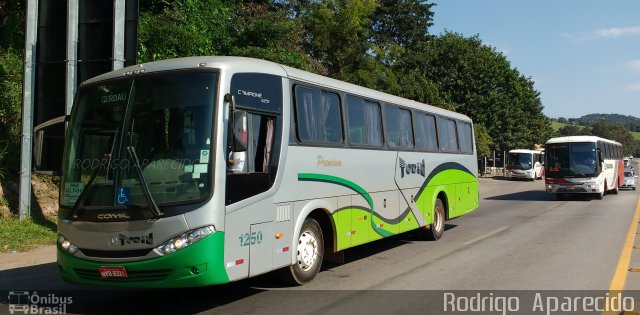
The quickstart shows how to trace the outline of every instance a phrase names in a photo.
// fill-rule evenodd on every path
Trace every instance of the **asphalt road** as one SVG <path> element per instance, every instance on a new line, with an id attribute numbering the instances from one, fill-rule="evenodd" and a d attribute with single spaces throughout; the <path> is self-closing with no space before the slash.
<path id="1" fill-rule="evenodd" d="M 284 314 L 288 313 L 347 314 L 407 313 L 419 310 L 423 313 L 441 313 L 443 306 L 443 293 L 452 292 L 474 296 L 478 294 L 492 298 L 499 296 L 523 295 L 530 299 L 533 292 L 558 292 L 572 292 L 576 290 L 591 290 L 602 293 L 610 288 L 626 244 L 638 202 L 638 191 L 625 190 L 616 195 L 605 196 L 603 200 L 580 196 L 560 201 L 545 192 L 543 181 L 528 182 L 486 178 L 481 180 L 481 205 L 477 210 L 463 217 L 448 221 L 443 239 L 436 242 L 420 241 L 408 233 L 348 250 L 345 264 L 325 264 L 321 272 L 312 283 L 301 287 L 283 287 L 271 273 L 223 286 L 175 290 L 120 290 L 91 288 L 66 284 L 59 277 L 55 263 L 0 271 L 0 291 L 38 291 L 39 295 L 72 296 L 73 300 L 65 311 L 71 313 L 125 313 L 156 312 L 163 313 Z M 623 288 L 640 289 L 640 275 L 627 272 L 623 265 Z M 630 264 L 640 263 L 640 257 L 632 253 Z M 8 312 L 8 308 L 0 307 L 0 313 Z"/>

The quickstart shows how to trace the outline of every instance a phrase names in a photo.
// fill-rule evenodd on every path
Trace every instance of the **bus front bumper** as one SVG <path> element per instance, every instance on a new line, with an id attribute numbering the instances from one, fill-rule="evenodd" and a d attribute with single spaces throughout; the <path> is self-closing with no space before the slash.
<path id="1" fill-rule="evenodd" d="M 583 184 L 546 184 L 546 191 L 552 193 L 597 193 L 599 192 L 597 183 L 585 183 Z"/>
<path id="2" fill-rule="evenodd" d="M 115 287 L 164 288 L 193 287 L 225 283 L 229 282 L 224 263 L 224 232 L 215 232 L 192 245 L 170 254 L 156 258 L 127 262 L 111 262 L 95 261 L 79 258 L 65 251 L 58 244 L 57 257 L 59 269 L 64 280 L 68 282 L 82 284 Z M 101 267 L 125 267 L 127 278 L 114 278 L 102 279 L 98 270 Z"/>

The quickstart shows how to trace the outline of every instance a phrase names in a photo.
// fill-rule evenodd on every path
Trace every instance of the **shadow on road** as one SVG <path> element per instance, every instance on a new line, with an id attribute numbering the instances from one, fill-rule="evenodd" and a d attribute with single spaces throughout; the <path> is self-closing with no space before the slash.
<path id="1" fill-rule="evenodd" d="M 495 196 L 484 198 L 482 199 L 489 200 L 514 201 L 514 200 L 531 201 L 552 201 L 557 199 L 554 195 L 541 190 L 531 190 Z"/>
<path id="2" fill-rule="evenodd" d="M 514 200 L 529 201 L 584 201 L 590 201 L 596 199 L 596 194 L 583 194 L 579 193 L 573 194 L 563 194 L 560 196 L 540 190 L 532 190 L 528 191 L 525 191 L 489 197 L 482 199 L 489 200 L 514 201 Z"/>

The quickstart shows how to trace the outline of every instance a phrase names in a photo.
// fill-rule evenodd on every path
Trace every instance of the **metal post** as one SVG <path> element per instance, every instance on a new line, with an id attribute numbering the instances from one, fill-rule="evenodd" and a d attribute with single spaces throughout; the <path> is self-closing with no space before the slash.
<path id="1" fill-rule="evenodd" d="M 78 27 L 78 18 L 79 4 L 78 0 L 68 0 L 67 7 L 68 16 L 67 25 L 66 72 L 65 112 L 66 116 L 71 113 L 72 107 L 77 85 L 77 63 Z"/>
<path id="2" fill-rule="evenodd" d="M 507 177 L 506 161 L 507 156 L 506 155 L 506 151 L 503 151 L 503 176 Z"/>
<path id="3" fill-rule="evenodd" d="M 120 69 L 124 67 L 125 58 L 124 58 L 125 24 L 125 0 L 114 0 L 113 43 L 113 70 Z"/>
<path id="4" fill-rule="evenodd" d="M 19 194 L 19 217 L 21 221 L 29 218 L 31 213 L 31 184 L 32 150 L 33 113 L 34 103 L 35 81 L 35 64 L 36 52 L 37 30 L 38 4 L 38 0 L 27 0 L 26 13 L 24 65 L 23 90 L 22 132 L 21 143 L 20 187 Z"/>

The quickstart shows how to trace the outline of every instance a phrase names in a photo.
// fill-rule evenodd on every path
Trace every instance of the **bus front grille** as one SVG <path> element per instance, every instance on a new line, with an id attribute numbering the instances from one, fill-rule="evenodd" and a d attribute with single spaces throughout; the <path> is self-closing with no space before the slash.
<path id="1" fill-rule="evenodd" d="M 147 255 L 152 249 L 128 250 L 117 251 L 97 250 L 80 248 L 80 250 L 84 255 L 88 257 L 105 258 L 125 258 L 142 257 Z"/>
<path id="2" fill-rule="evenodd" d="M 115 282 L 141 282 L 160 281 L 164 280 L 170 275 L 171 269 L 152 270 L 138 271 L 127 270 L 128 278 L 112 278 L 104 279 L 100 277 L 100 273 L 95 269 L 84 269 L 74 268 L 75 273 L 81 278 L 87 280 L 95 280 Z"/>

